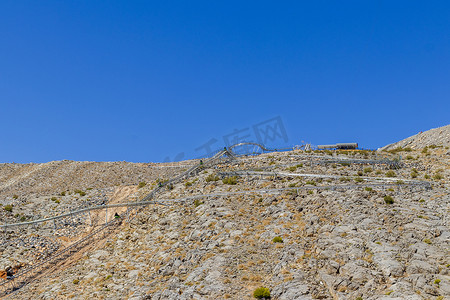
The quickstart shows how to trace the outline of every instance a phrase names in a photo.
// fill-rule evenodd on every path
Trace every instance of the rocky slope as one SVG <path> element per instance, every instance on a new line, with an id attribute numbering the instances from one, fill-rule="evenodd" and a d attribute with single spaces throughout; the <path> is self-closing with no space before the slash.
<path id="1" fill-rule="evenodd" d="M 20 299 L 250 299 L 257 287 L 268 287 L 273 299 L 369 299 L 446 299 L 450 297 L 450 198 L 449 193 L 450 161 L 445 148 L 402 151 L 402 168 L 390 169 L 389 165 L 373 162 L 381 159 L 398 157 L 399 152 L 382 154 L 363 151 L 328 152 L 334 156 L 298 151 L 268 154 L 207 168 L 195 176 L 166 188 L 156 196 L 169 206 L 151 205 L 136 211 L 130 221 L 126 220 L 60 266 L 17 291 L 10 297 Z M 156 174 L 148 177 L 146 187 L 126 187 L 111 187 L 102 191 L 100 184 L 82 196 L 78 193 L 62 196 L 59 205 L 77 202 L 86 205 L 99 198 L 112 202 L 121 194 L 120 202 L 142 198 L 158 185 Z M 28 254 L 30 244 L 23 243 L 20 249 L 8 248 L 2 252 L 2 267 L 33 263 L 33 257 Z M 28 232 L 8 233 L 23 238 L 52 238 L 52 233 L 30 228 Z M 91 229 L 79 223 L 78 235 L 68 237 L 69 227 L 63 227 L 59 247 L 65 246 L 61 240 L 73 241 Z M 17 204 L 11 214 L 32 208 Z M 431 190 L 425 185 L 410 186 L 418 180 L 431 184 Z M 234 177 L 227 172 L 254 171 Z M 181 168 L 164 168 L 165 172 L 179 173 Z M 185 198 L 197 195 L 204 195 L 200 198 Z M 49 208 L 43 204 L 38 210 Z"/>
<path id="2" fill-rule="evenodd" d="M 404 148 L 421 149 L 425 147 L 436 146 L 441 146 L 446 147 L 450 146 L 450 125 L 445 126 L 433 129 L 423 132 L 417 134 L 395 143 L 387 145 L 378 150 L 392 150 L 398 148 Z"/>

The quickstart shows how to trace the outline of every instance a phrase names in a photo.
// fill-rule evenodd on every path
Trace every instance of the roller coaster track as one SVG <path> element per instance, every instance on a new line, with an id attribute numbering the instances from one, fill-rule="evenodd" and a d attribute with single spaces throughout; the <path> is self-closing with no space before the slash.
<path id="1" fill-rule="evenodd" d="M 258 148 L 263 152 L 284 151 L 288 149 L 268 149 L 263 145 L 256 143 L 239 143 L 219 151 L 212 156 L 199 163 L 192 166 L 181 174 L 161 183 L 140 201 L 96 206 L 69 212 L 61 215 L 28 222 L 1 225 L 0 228 L 5 231 L 10 228 L 40 224 L 46 222 L 68 217 L 72 217 L 76 215 L 97 210 L 121 207 L 127 207 L 127 211 L 123 214 L 121 218 L 114 218 L 108 221 L 106 216 L 105 223 L 77 241 L 66 247 L 55 252 L 45 259 L 21 270 L 17 273 L 0 282 L 0 297 L 10 295 L 19 289 L 35 279 L 46 270 L 67 257 L 70 257 L 71 253 L 78 251 L 90 243 L 93 238 L 107 229 L 111 229 L 121 224 L 124 220 L 129 218 L 132 212 L 129 208 L 136 208 L 135 216 L 140 209 L 148 205 L 153 204 L 167 205 L 171 203 L 190 201 L 201 198 L 211 198 L 234 195 L 245 194 L 275 194 L 292 191 L 309 190 L 313 189 L 318 190 L 340 190 L 355 189 L 364 187 L 387 188 L 400 185 L 392 183 L 379 183 L 363 184 L 316 186 L 307 186 L 272 189 L 266 189 L 196 195 L 182 198 L 158 200 L 159 201 L 152 200 L 158 192 L 168 185 L 173 184 L 197 174 L 200 171 L 219 163 L 234 161 L 245 154 L 235 152 L 234 149 L 244 146 L 252 146 Z M 315 174 L 303 174 L 271 172 L 238 171 L 236 172 L 220 173 L 223 175 L 233 175 L 281 176 L 310 176 L 315 177 L 320 176 Z M 401 187 L 410 187 L 429 188 L 429 183 L 417 182 L 409 180 Z M 255 152 L 250 152 L 246 155 L 255 155 Z"/>

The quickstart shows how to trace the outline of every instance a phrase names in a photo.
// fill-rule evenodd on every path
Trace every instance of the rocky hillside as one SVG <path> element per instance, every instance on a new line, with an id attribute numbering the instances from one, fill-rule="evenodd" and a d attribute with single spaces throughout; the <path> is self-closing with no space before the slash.
<path id="1" fill-rule="evenodd" d="M 436 146 L 450 147 L 450 125 L 445 126 L 441 127 L 422 132 L 395 143 L 384 146 L 378 150 L 392 150 L 398 148 L 404 148 L 421 149 L 425 147 Z"/>
<path id="2" fill-rule="evenodd" d="M 266 287 L 273 299 L 448 299 L 450 295 L 450 198 L 449 193 L 450 161 L 443 148 L 429 148 L 425 151 L 407 149 L 400 165 L 390 159 L 398 158 L 397 154 L 362 151 L 350 151 L 306 153 L 302 151 L 265 154 L 252 158 L 242 158 L 210 167 L 183 181 L 165 187 L 155 196 L 161 203 L 135 210 L 130 219 L 125 219 L 86 246 L 18 290 L 10 297 L 19 299 L 252 299 L 257 288 Z M 93 229 L 81 220 L 61 225 L 57 230 L 45 225 L 9 232 L 8 240 L 4 240 L 0 268 L 22 269 L 79 239 Z M 93 181 L 86 185 L 93 188 L 82 193 L 72 190 L 51 200 L 51 196 L 69 188 L 48 188 L 49 194 L 42 190 L 38 196 L 44 203 L 34 209 L 38 215 L 45 216 L 59 207 L 69 208 L 74 203 L 90 206 L 101 201 L 105 203 L 131 201 L 142 198 L 158 186 L 160 174 L 153 169 L 151 174 L 125 182 L 128 186 L 105 186 Z M 20 180 L 16 180 L 16 188 L 9 191 L 21 195 L 14 204 L 11 211 L 2 211 L 12 219 L 29 214 L 32 208 L 23 204 L 29 200 L 26 194 L 20 194 Z M 166 175 L 181 173 L 182 168 L 162 168 Z M 47 249 L 40 252 L 36 249 L 36 238 Z M 7 244 L 12 238 L 22 243 Z M 141 179 L 148 184 L 136 186 Z"/>

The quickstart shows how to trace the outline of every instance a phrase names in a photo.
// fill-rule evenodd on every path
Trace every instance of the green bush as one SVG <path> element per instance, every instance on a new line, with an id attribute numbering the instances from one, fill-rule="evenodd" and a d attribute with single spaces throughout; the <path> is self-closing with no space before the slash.
<path id="1" fill-rule="evenodd" d="M 431 240 L 426 238 L 426 239 L 423 240 L 425 243 L 430 244 L 432 243 Z"/>
<path id="2" fill-rule="evenodd" d="M 370 167 L 366 167 L 366 169 L 365 167 L 363 171 L 365 172 L 363 173 L 369 173 L 373 171 L 374 170 Z"/>
<path id="3" fill-rule="evenodd" d="M 391 171 L 386 172 L 385 176 L 388 177 L 396 177 L 396 173 L 394 171 L 390 170 Z"/>
<path id="4" fill-rule="evenodd" d="M 231 176 L 233 177 L 227 177 L 222 180 L 223 183 L 225 184 L 232 185 L 236 185 L 237 183 L 237 177 L 235 176 Z"/>
<path id="5" fill-rule="evenodd" d="M 66 195 L 65 191 L 64 191 L 60 193 L 60 196 L 65 196 Z"/>
<path id="6" fill-rule="evenodd" d="M 316 186 L 317 185 L 316 182 L 312 181 L 308 181 L 305 183 L 311 185 Z"/>
<path id="7" fill-rule="evenodd" d="M 353 180 L 356 182 L 362 182 L 365 181 L 361 178 L 357 177 Z"/>
<path id="8" fill-rule="evenodd" d="M 369 191 L 369 192 L 373 190 L 371 187 L 365 187 L 365 191 Z"/>
<path id="9" fill-rule="evenodd" d="M 260 287 L 256 289 L 253 294 L 253 297 L 259 299 L 269 299 L 271 298 L 270 294 L 270 290 L 268 288 L 262 287 Z"/>
<path id="10" fill-rule="evenodd" d="M 425 174 L 424 177 L 426 179 L 430 179 L 430 176 L 427 174 Z"/>
<path id="11" fill-rule="evenodd" d="M 299 164 L 297 164 L 296 167 L 299 168 L 303 167 L 303 163 Z"/>
<path id="12" fill-rule="evenodd" d="M 144 181 L 140 182 L 139 181 L 138 188 L 142 188 L 146 186 L 146 182 L 142 182 Z"/>
<path id="13" fill-rule="evenodd" d="M 444 178 L 443 177 L 440 173 L 436 173 L 433 178 L 436 180 L 440 180 Z"/>
<path id="14" fill-rule="evenodd" d="M 288 168 L 288 171 L 292 171 L 290 172 L 296 171 L 297 167 L 296 166 L 292 166 Z"/>
<path id="15" fill-rule="evenodd" d="M 375 173 L 377 175 L 378 175 L 382 174 L 381 170 L 377 170 Z"/>
<path id="16" fill-rule="evenodd" d="M 77 189 L 73 192 L 80 194 L 78 195 L 83 196 L 87 195 L 86 194 L 85 192 Z"/>
<path id="17" fill-rule="evenodd" d="M 418 174 L 419 173 L 411 172 L 411 178 L 417 178 Z"/>
<path id="18" fill-rule="evenodd" d="M 385 203 L 388 204 L 392 204 L 394 203 L 394 199 L 390 196 L 388 195 L 387 194 L 384 198 Z"/>
<path id="19" fill-rule="evenodd" d="M 8 204 L 9 205 L 5 205 L 4 208 L 4 210 L 8 212 L 12 212 L 13 206 Z"/>
<path id="20" fill-rule="evenodd" d="M 203 204 L 203 202 L 197 199 L 194 201 L 195 208 L 196 207 L 197 207 Z"/>
<path id="21" fill-rule="evenodd" d="M 207 176 L 205 180 L 206 182 L 217 181 L 219 180 L 219 177 L 213 174 L 209 174 L 211 175 Z"/>
<path id="22" fill-rule="evenodd" d="M 13 195 L 13 199 L 18 199 L 18 195 Z"/>
<path id="23" fill-rule="evenodd" d="M 55 201 L 59 199 L 56 197 L 51 197 L 51 201 Z"/>
<path id="24" fill-rule="evenodd" d="M 283 243 L 283 241 L 282 237 L 277 236 L 275 237 L 274 237 L 272 241 L 275 243 Z"/>
<path id="25" fill-rule="evenodd" d="M 73 284 L 78 284 L 79 283 L 79 279 L 74 279 L 73 282 Z"/>

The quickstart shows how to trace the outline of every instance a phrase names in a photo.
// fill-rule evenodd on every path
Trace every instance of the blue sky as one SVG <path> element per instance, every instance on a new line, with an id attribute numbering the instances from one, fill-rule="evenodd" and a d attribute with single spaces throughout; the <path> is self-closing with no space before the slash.
<path id="1" fill-rule="evenodd" d="M 194 150 L 209 141 L 215 141 L 211 148 L 224 147 L 224 137 L 236 130 L 254 134 L 254 125 L 277 118 L 287 133 L 269 142 L 272 147 L 290 146 L 306 141 L 316 144 L 357 141 L 363 148 L 376 148 L 425 130 L 450 124 L 450 3 L 445 1 L 206 1 L 0 1 L 0 162 L 43 162 L 66 159 L 72 160 L 153 162 L 200 156 L 202 152 Z"/>

